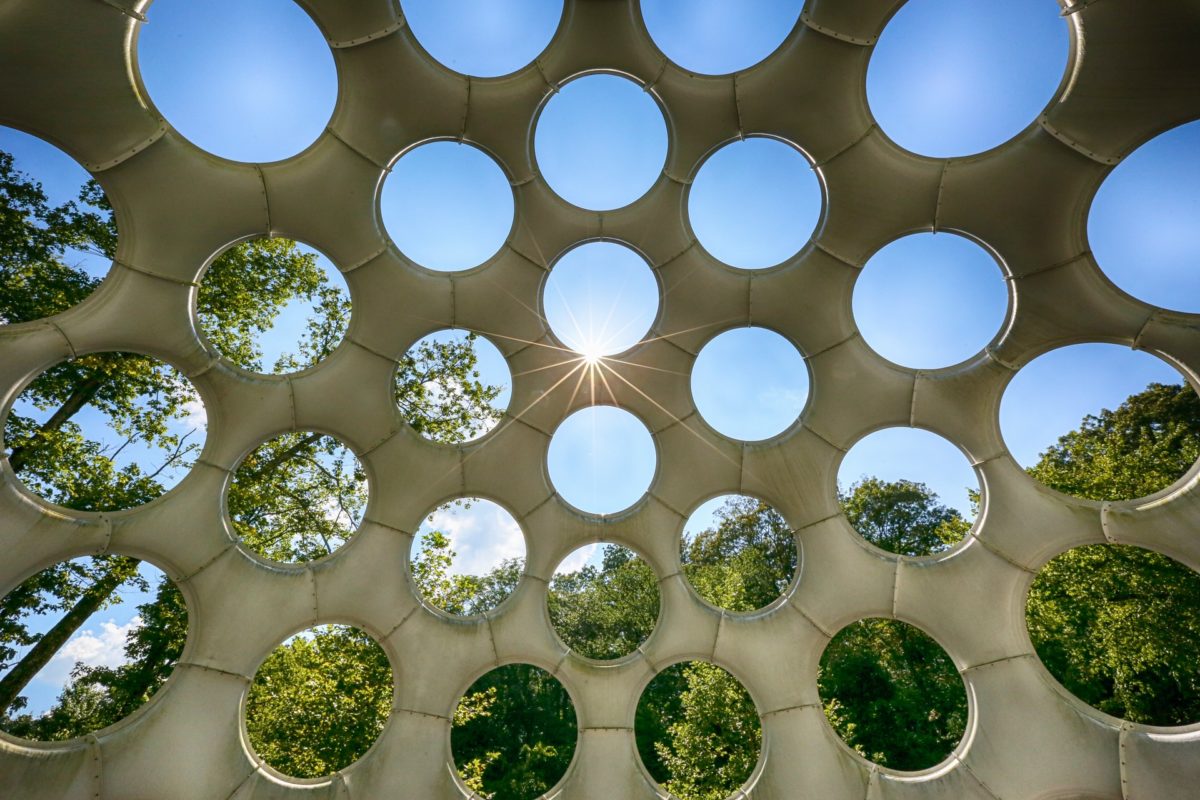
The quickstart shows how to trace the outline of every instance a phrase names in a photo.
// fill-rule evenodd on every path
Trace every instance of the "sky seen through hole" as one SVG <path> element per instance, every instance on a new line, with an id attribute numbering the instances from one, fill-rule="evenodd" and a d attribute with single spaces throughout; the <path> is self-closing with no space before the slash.
<path id="1" fill-rule="evenodd" d="M 280 0 L 155 1 L 137 44 L 137 65 L 156 108 L 195 145 L 227 158 L 264 161 L 294 156 L 320 137 L 337 101 L 337 70 L 320 32 L 298 5 Z M 869 64 L 867 91 L 872 112 L 886 133 L 907 149 L 934 156 L 975 153 L 1000 144 L 1033 122 L 1058 86 L 1067 62 L 1068 30 L 1053 0 L 1016 0 L 1002 4 L 911 0 L 886 29 Z M 1122 288 L 1145 301 L 1196 312 L 1200 289 L 1200 122 L 1166 132 L 1130 156 L 1106 179 L 1092 207 L 1088 232 L 1099 266 Z M 611 75 L 570 83 L 547 104 L 535 135 L 535 151 L 549 183 L 566 201 L 612 209 L 636 200 L 659 178 L 668 147 L 666 123 L 652 97 L 632 82 Z M 400 250 L 431 269 L 465 269 L 483 262 L 502 245 L 512 223 L 512 194 L 502 169 L 485 188 L 490 200 L 464 209 L 459 203 L 471 178 L 461 156 L 491 158 L 467 145 L 440 142 L 414 149 L 397 163 L 381 197 L 381 214 Z M 751 139 L 728 148 L 788 152 L 787 181 L 764 180 L 775 168 L 768 159 L 746 167 L 758 178 L 748 181 L 734 169 L 708 193 L 702 166 L 686 210 L 703 246 L 733 266 L 769 267 L 803 247 L 820 211 L 818 178 L 790 144 Z M 1020 371 L 1006 392 L 1000 418 L 1005 443 L 1020 464 L 1031 465 L 1043 449 L 1089 414 L 1114 406 L 1152 381 L 1179 382 L 1179 373 L 1155 357 L 1110 345 L 1089 344 L 1055 350 Z M 486 78 L 522 68 L 540 53 L 559 23 L 561 3 L 506 3 L 518 16 L 487 17 L 488 0 L 472 0 L 479 15 L 449 13 L 449 3 L 403 0 L 417 41 L 449 68 Z M 755 2 L 733 28 L 716 23 L 729 8 L 711 0 L 695 3 L 644 0 L 646 25 L 663 52 L 686 68 L 717 75 L 748 68 L 770 54 L 797 21 L 798 2 Z M 622 510 L 641 497 L 655 469 L 653 441 L 614 409 L 587 411 L 579 440 L 552 444 L 548 458 L 555 488 L 604 514 Z M 863 438 L 846 456 L 838 479 L 844 488 L 865 474 L 924 481 L 964 515 L 969 511 L 964 489 L 977 483 L 961 451 L 943 440 L 923 450 L 920 432 L 891 429 Z M 524 550 L 520 531 L 482 502 L 453 524 L 438 510 L 433 519 L 456 530 L 462 570 L 480 570 Z M 89 175 L 68 156 L 33 136 L 0 127 L 0 150 L 14 154 L 17 167 L 40 181 L 53 203 L 72 201 Z M 89 620 L 64 651 L 92 665 L 121 659 L 125 634 L 149 593 L 131 591 Z M 956 295 L 948 282 L 922 299 L 962 308 L 962 318 L 944 319 L 943 337 L 975 341 L 974 355 L 998 329 L 995 301 L 973 279 Z M 749 438 L 791 425 L 799 408 L 781 425 L 774 417 L 779 389 L 753 382 L 733 415 Z M 738 192 L 764 215 L 745 224 L 778 224 L 739 254 L 739 232 L 711 233 Z M 474 219 L 413 226 L 419 203 L 396 194 L 409 166 L 440 201 L 429 212 L 470 211 Z M 621 455 L 617 469 L 580 470 L 590 442 L 613 438 L 622 423 L 642 445 Z M 265 364 L 294 346 L 308 312 L 298 305 L 286 308 L 262 343 Z M 767 354 L 750 352 L 741 367 L 788 381 L 786 392 L 807 394 L 808 375 L 801 361 L 779 374 Z M 29 685 L 30 709 L 48 709 L 71 666 L 56 661 Z M 588 113 L 615 98 L 628 99 L 637 110 L 617 117 L 618 138 L 606 140 Z M 855 294 L 856 314 L 872 347 L 902 363 L 909 340 L 892 329 L 869 334 Z M 691 387 L 701 408 L 724 390 L 725 375 L 698 362 Z M 878 297 L 910 293 L 909 261 L 879 273 Z M 72 255 L 95 278 L 107 273 L 110 263 L 89 253 Z M 690 531 L 711 525 L 717 500 L 702 504 L 687 525 Z M 621 146 L 614 171 L 587 155 L 615 143 Z M 111 438 L 99 418 L 85 413 L 78 420 L 94 439 Z M 618 301 L 603 292 L 583 314 L 605 317 Z M 699 16 L 667 32 L 662 21 L 693 8 Z M 569 571 L 599 557 L 593 547 L 560 566 Z M 919 254 L 918 274 L 941 268 L 929 252 Z M 344 279 L 318 251 L 319 262 L 336 285 Z M 203 406 L 184 425 L 203 428 Z M 809 188 L 798 202 L 797 182 Z"/>

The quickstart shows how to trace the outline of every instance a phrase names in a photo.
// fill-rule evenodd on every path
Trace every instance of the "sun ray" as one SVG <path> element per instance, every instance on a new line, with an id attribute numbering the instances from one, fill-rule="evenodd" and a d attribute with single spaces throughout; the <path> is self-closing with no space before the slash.
<path id="1" fill-rule="evenodd" d="M 490 436 L 477 447 L 465 454 L 459 463 L 439 476 L 437 482 L 443 480 L 446 476 L 459 469 L 469 460 L 499 438 L 499 434 L 517 422 L 538 404 L 549 397 L 558 386 L 565 382 L 574 374 L 583 370 L 586 365 L 581 359 L 578 364 L 569 372 L 560 378 L 545 391 L 523 409 L 514 415 L 509 415 L 492 431 Z M 582 379 L 582 372 L 581 377 L 576 386 L 576 392 Z"/>
<path id="2" fill-rule="evenodd" d="M 641 396 L 645 398 L 682 428 L 687 431 L 725 460 L 736 467 L 741 471 L 745 469 L 744 464 L 732 458 L 718 447 L 688 425 L 685 419 L 680 418 L 663 406 L 656 400 L 610 367 L 602 365 Z M 754 479 L 759 480 L 753 473 L 748 473 Z"/>

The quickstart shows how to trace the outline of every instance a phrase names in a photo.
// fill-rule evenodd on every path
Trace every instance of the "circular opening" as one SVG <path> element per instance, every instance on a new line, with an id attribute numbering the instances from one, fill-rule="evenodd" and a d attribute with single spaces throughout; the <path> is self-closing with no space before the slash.
<path id="1" fill-rule="evenodd" d="M 698 241 L 712 256 L 729 265 L 747 269 L 759 269 L 774 266 L 792 257 L 805 245 L 815 228 L 822 209 L 822 194 L 819 180 L 809 161 L 799 150 L 778 140 L 762 137 L 753 137 L 725 145 L 705 160 L 688 191 L 688 218 Z"/>
<path id="2" fill-rule="evenodd" d="M 931 369 L 957 364 L 985 348 L 1002 326 L 1008 306 L 1008 293 L 1004 276 L 992 254 L 973 241 L 953 234 L 919 233 L 896 240 L 872 256 L 856 279 L 852 302 L 855 321 L 865 341 L 876 352 L 895 363 L 912 368 Z"/>
<path id="3" fill-rule="evenodd" d="M 1024 129 L 1041 113 L 1056 92 L 1066 69 L 1070 48 L 1069 27 L 1056 0 L 1013 0 L 1003 3 L 964 3 L 953 0 L 923 0 L 904 4 L 886 26 L 871 56 L 866 81 L 868 103 L 881 128 L 898 144 L 914 152 L 933 157 L 952 157 L 982 152 L 1003 143 Z"/>
<path id="4" fill-rule="evenodd" d="M 969 530 L 976 515 L 980 489 L 978 477 L 961 451 L 946 439 L 922 429 L 896 427 L 877 431 L 858 441 L 845 456 L 839 469 L 839 502 L 850 523 L 863 538 L 884 550 L 905 556 L 924 556 L 943 551 L 962 540 Z"/>
<path id="5" fill-rule="evenodd" d="M 246 730 L 251 747 L 260 758 L 280 773 L 296 778 L 322 778 L 333 774 L 355 762 L 372 746 L 386 724 L 393 701 L 393 674 L 386 653 L 370 635 L 354 627 L 339 625 L 320 625 L 296 634 L 275 648 L 259 667 L 250 686 L 245 706 Z"/>
<path id="6" fill-rule="evenodd" d="M 548 451 L 548 473 L 555 490 L 567 502 L 586 513 L 609 514 L 629 508 L 645 494 L 653 479 L 657 463 L 657 455 L 651 435 L 642 422 L 630 412 L 607 406 L 596 406 L 577 411 L 564 420 L 552 436 Z"/>
<path id="7" fill-rule="evenodd" d="M 133 558 L 116 554 L 63 561 L 30 577 L 2 599 L 3 629 L 0 639 L 0 730 L 22 738 L 40 741 L 59 741 L 89 734 L 120 721 L 147 702 L 169 677 L 184 648 L 188 625 L 186 604 L 176 585 L 155 565 Z"/>
<path id="8" fill-rule="evenodd" d="M 640 7 L 647 30 L 657 47 L 673 62 L 689 72 L 712 75 L 728 74 L 746 69 L 765 59 L 783 42 L 796 23 L 803 6 L 801 0 L 652 0 L 641 0 Z"/>
<path id="9" fill-rule="evenodd" d="M 368 499 L 368 481 L 363 467 L 350 448 L 333 437 L 310 431 L 298 431 L 276 437 L 260 445 L 239 463 L 230 482 L 225 501 L 233 527 L 242 545 L 269 560 L 296 563 L 312 561 L 330 554 L 347 542 L 356 532 Z"/>
<path id="10" fill-rule="evenodd" d="M 451 747 L 457 771 L 467 787 L 481 797 L 530 800 L 547 792 L 561 780 L 573 757 L 578 733 L 574 707 L 568 694 L 559 681 L 544 670 L 527 664 L 510 664 L 490 671 L 474 682 L 459 701 L 454 713 L 451 731 Z"/>
<path id="11" fill-rule="evenodd" d="M 692 369 L 691 388 L 695 405 L 706 422 L 719 433 L 734 439 L 751 441 L 767 439 L 783 432 L 799 418 L 809 395 L 809 377 L 803 358 L 795 346 L 782 336 L 765 328 L 747 327 L 724 332 L 711 340 L 700 350 Z"/>
<path id="12" fill-rule="evenodd" d="M 4 235 L 0 241 L 0 324 L 26 322 L 60 313 L 87 298 L 107 273 L 115 254 L 117 233 L 111 206 L 99 184 L 69 155 L 37 137 L 0 125 L 0 206 L 5 210 Z"/>
<path id="13" fill-rule="evenodd" d="M 1200 722 L 1200 574 L 1161 554 L 1131 546 L 1100 544 L 1074 548 L 1056 557 L 1039 570 L 1030 589 L 1026 606 L 1026 623 L 1037 654 L 1050 673 L 1073 695 L 1100 711 L 1133 722 L 1159 726 L 1177 726 Z"/>
<path id="14" fill-rule="evenodd" d="M 589 545 L 576 550 L 560 563 L 550 583 L 547 601 L 550 621 L 560 640 L 573 651 L 587 658 L 605 660 L 620 658 L 633 652 L 648 638 L 656 623 L 659 611 L 659 593 L 656 576 L 651 568 L 631 550 L 615 544 Z"/>
<path id="15" fill-rule="evenodd" d="M 1094 343 L 1064 347 L 1044 354 L 1020 369 L 1006 388 L 1000 407 L 1000 426 L 1010 453 L 1034 478 L 1050 488 L 1080 498 L 1105 501 L 1127 500 L 1152 494 L 1179 480 L 1200 456 L 1200 398 L 1172 367 L 1154 356 L 1115 345 Z"/>
<path id="16" fill-rule="evenodd" d="M 450 141 L 435 141 L 415 148 L 402 155 L 384 178 L 380 200 L 381 216 L 388 234 L 401 252 L 415 263 L 436 271 L 457 271 L 477 267 L 492 258 L 506 242 L 513 224 L 515 207 L 512 188 L 503 170 L 495 160 L 477 147 Z"/>
<path id="17" fill-rule="evenodd" d="M 394 381 L 396 403 L 405 420 L 425 438 L 442 443 L 453 444 L 476 439 L 493 429 L 500 422 L 511 395 L 511 374 L 504 356 L 489 340 L 470 331 L 443 330 L 425 336 L 413 345 L 399 362 Z"/>
<path id="18" fill-rule="evenodd" d="M 562 0 L 460 0 L 453 4 L 437 0 L 401 0 L 405 21 L 422 47 L 435 59 L 451 70 L 477 77 L 494 77 L 509 74 L 529 64 L 547 47 L 557 28 L 562 14 Z"/>
<path id="19" fill-rule="evenodd" d="M 297 154 L 318 138 L 331 117 L 337 97 L 337 75 L 332 55 L 319 28 L 298 4 L 285 0 L 207 0 L 203 4 L 181 0 L 156 0 L 147 11 L 148 24 L 138 28 L 136 61 L 146 88 L 159 111 L 183 135 L 199 147 L 221 157 L 248 162 L 276 161 Z"/>
<path id="20" fill-rule="evenodd" d="M 646 193 L 661 175 L 668 149 L 667 127 L 662 112 L 650 94 L 632 80 L 607 74 L 593 74 L 569 82 L 549 99 L 536 122 L 534 149 L 539 170 L 551 189 L 568 202 L 589 210 L 610 210 L 628 205 Z"/>
<path id="21" fill-rule="evenodd" d="M 639 756 L 650 775 L 674 797 L 680 800 L 712 800 L 729 797 L 749 779 L 759 758 L 762 738 L 761 726 L 755 703 L 740 682 L 724 669 L 705 661 L 689 661 L 672 665 L 658 673 L 641 694 L 636 712 L 635 733 Z"/>
<path id="22" fill-rule="evenodd" d="M 495 608 L 514 591 L 520 581 L 525 561 L 525 541 L 520 525 L 506 509 L 489 500 L 469 496 L 436 508 L 420 525 L 411 547 L 411 570 L 414 582 L 426 601 L 450 614 L 465 615 L 481 614 Z"/>
<path id="23" fill-rule="evenodd" d="M 704 503 L 693 512 L 685 524 L 681 544 L 681 561 L 686 579 L 699 596 L 715 606 L 733 612 L 746 612 L 767 606 L 778 598 L 792 582 L 797 566 L 797 547 L 792 531 L 778 511 L 761 500 L 743 495 L 724 495 Z"/>
<path id="24" fill-rule="evenodd" d="M 6 420 L 4 433 L 10 467 L 29 490 L 53 503 L 80 511 L 113 511 L 135 507 L 160 496 L 183 480 L 202 447 L 207 425 L 204 407 L 192 384 L 173 367 L 145 355 L 116 352 L 98 352 L 61 362 L 42 373 L 20 394 Z"/>
<path id="25" fill-rule="evenodd" d="M 1200 120 L 1175 128 L 1152 139 L 1129 155 L 1105 178 L 1091 206 L 1088 219 L 1088 240 L 1097 262 L 1114 283 L 1131 294 L 1154 305 L 1187 312 L 1200 312 L 1200 227 L 1196 222 L 1200 217 Z"/>
<path id="26" fill-rule="evenodd" d="M 820 660 L 818 687 L 827 720 L 845 743 L 862 756 L 882 766 L 905 771 L 925 770 L 943 761 L 953 752 L 964 734 L 968 711 L 966 689 L 950 657 L 934 639 L 912 625 L 896 620 L 874 618 L 857 621 L 840 630 L 828 644 Z"/>
<path id="27" fill-rule="evenodd" d="M 543 301 L 547 321 L 554 334 L 567 346 L 591 360 L 625 351 L 641 341 L 653 323 L 659 308 L 659 291 L 655 276 L 643 258 L 629 247 L 609 242 L 591 242 L 570 250 L 554 265 L 545 283 Z"/>
<path id="28" fill-rule="evenodd" d="M 226 359 L 247 370 L 279 374 L 312 367 L 334 350 L 345 334 L 351 311 L 350 299 L 343 276 L 322 252 L 288 239 L 272 238 L 248 241 L 225 250 L 208 266 L 196 295 L 197 316 L 204 335 Z"/>

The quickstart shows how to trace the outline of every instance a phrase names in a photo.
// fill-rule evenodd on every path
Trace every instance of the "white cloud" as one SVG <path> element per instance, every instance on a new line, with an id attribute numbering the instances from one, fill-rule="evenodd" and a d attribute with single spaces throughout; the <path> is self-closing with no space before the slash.
<path id="1" fill-rule="evenodd" d="M 195 396 L 184 404 L 183 409 L 186 415 L 182 424 L 191 429 L 207 429 L 207 416 L 205 407 L 199 397 Z"/>
<path id="2" fill-rule="evenodd" d="M 457 506 L 437 510 L 421 527 L 422 534 L 432 530 L 441 531 L 450 539 L 452 549 L 457 553 L 451 572 L 457 574 L 481 575 L 490 571 L 503 560 L 525 557 L 525 541 L 519 525 L 508 512 L 494 503 L 484 500 L 472 500 L 469 508 Z"/>
<path id="3" fill-rule="evenodd" d="M 58 686 L 65 685 L 76 663 L 81 662 L 90 666 L 117 667 L 127 663 L 124 650 L 128 635 L 142 626 L 142 619 L 136 616 L 123 625 L 118 625 L 113 618 L 99 624 L 99 630 L 89 627 L 76 632 L 36 676 L 37 681 Z"/>
<path id="4" fill-rule="evenodd" d="M 582 568 L 598 556 L 603 546 L 600 542 L 578 548 L 566 557 L 555 570 L 556 574 L 575 572 Z"/>

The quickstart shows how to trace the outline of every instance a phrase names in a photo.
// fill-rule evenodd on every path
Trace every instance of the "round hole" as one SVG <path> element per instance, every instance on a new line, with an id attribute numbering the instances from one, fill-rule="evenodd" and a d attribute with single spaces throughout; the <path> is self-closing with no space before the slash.
<path id="1" fill-rule="evenodd" d="M 465 615 L 481 614 L 497 607 L 518 586 L 525 563 L 525 540 L 520 526 L 508 511 L 494 502 L 480 498 L 460 498 L 433 511 L 419 527 L 411 548 L 411 569 L 414 582 L 426 601 L 450 614 Z"/>
<path id="2" fill-rule="evenodd" d="M 731 438 L 750 441 L 766 439 L 783 432 L 797 420 L 808 398 L 809 388 L 808 372 L 801 355 L 789 341 L 780 335 L 764 328 L 748 327 L 722 333 L 707 343 L 698 354 L 692 370 L 691 387 L 696 407 L 707 423 L 720 433 Z"/>
<path id="3" fill-rule="evenodd" d="M 816 226 L 822 207 L 820 182 L 806 157 L 795 148 L 778 140 L 762 137 L 753 137 L 725 145 L 705 160 L 688 192 L 688 214 L 691 225 L 700 244 L 717 259 L 732 266 L 748 269 L 759 269 L 774 266 L 792 257 L 805 245 Z"/>
<path id="4" fill-rule="evenodd" d="M 451 747 L 457 772 L 468 788 L 478 796 L 523 800 L 532 800 L 545 794 L 561 780 L 573 757 L 578 735 L 574 705 L 560 682 L 546 671 L 528 664 L 509 664 L 490 671 L 474 682 L 459 701 L 453 716 Z"/>
<path id="5" fill-rule="evenodd" d="M 153 500 L 181 482 L 202 448 L 207 425 L 204 407 L 192 384 L 177 369 L 145 355 L 101 351 L 61 362 L 42 373 L 21 393 L 5 421 L 4 435 L 10 467 L 28 489 L 52 503 L 82 511 L 112 511 L 131 508 Z"/>
<path id="6" fill-rule="evenodd" d="M 609 514 L 628 508 L 645 494 L 653 479 L 657 463 L 657 455 L 651 435 L 642 422 L 630 412 L 607 406 L 596 406 L 577 411 L 563 421 L 552 436 L 548 451 L 548 473 L 555 490 L 567 502 L 586 513 Z"/>
<path id="7" fill-rule="evenodd" d="M 117 232 L 111 206 L 99 185 L 79 163 L 57 148 L 37 137 L 0 125 L 0 206 L 5 209 L 5 234 L 0 243 L 0 261 L 6 265 L 0 276 L 0 325 L 25 322 L 61 313 L 86 298 L 110 269 L 115 253 Z"/>
<path id="8" fill-rule="evenodd" d="M 650 94 L 635 82 L 614 75 L 594 74 L 570 81 L 549 99 L 536 122 L 534 148 L 539 169 L 552 190 L 569 203 L 590 210 L 610 210 L 628 205 L 646 193 L 657 180 L 665 163 L 668 147 L 666 124 L 662 112 Z"/>
<path id="9" fill-rule="evenodd" d="M 503 170 L 492 158 L 477 147 L 448 141 L 435 141 L 415 148 L 401 156 L 384 180 L 380 200 L 383 223 L 390 237 L 403 254 L 419 265 L 436 271 L 457 271 L 477 267 L 492 258 L 506 242 L 513 224 L 515 204 L 511 185 Z"/>
<path id="10" fill-rule="evenodd" d="M 964 3 L 953 0 L 925 0 L 904 4 L 887 24 L 871 57 L 867 75 L 867 97 L 872 112 L 882 129 L 902 147 L 930 157 L 952 157 L 982 152 L 1009 140 L 1035 120 L 1055 94 L 1065 72 L 1070 48 L 1068 26 L 1055 0 L 1015 0 L 1003 3 Z"/>
<path id="11" fill-rule="evenodd" d="M 321 135 L 332 114 L 337 97 L 337 75 L 331 52 L 319 28 L 299 5 L 289 0 L 207 0 L 204 4 L 182 0 L 156 0 L 147 11 L 148 24 L 137 29 L 137 63 L 145 86 L 157 108 L 183 136 L 212 154 L 238 161 L 261 162 L 285 159 L 305 149 Z"/>
<path id="12" fill-rule="evenodd" d="M 177 587 L 160 569 L 145 561 L 118 554 L 63 561 L 30 577 L 3 598 L 3 639 L 0 643 L 0 729 L 12 735 L 36 741 L 57 741 L 83 736 L 120 721 L 147 702 L 168 678 L 184 647 L 187 634 L 187 608 Z"/>
<path id="13" fill-rule="evenodd" d="M 865 341 L 876 352 L 899 365 L 923 369 L 938 368 L 956 364 L 981 351 L 1001 329 L 1008 307 L 1008 293 L 1003 273 L 991 253 L 969 239 L 952 234 L 920 233 L 897 239 L 872 256 L 856 279 L 852 301 L 855 321 Z"/>
<path id="14" fill-rule="evenodd" d="M 411 426 L 427 439 L 449 444 L 472 440 L 485 435 L 500 422 L 511 395 L 511 374 L 503 355 L 489 340 L 472 332 L 443 330 L 425 336 L 413 345 L 400 361 L 394 381 L 396 401 L 401 413 Z"/>
<path id="15" fill-rule="evenodd" d="M 846 455 L 839 469 L 839 501 L 850 523 L 863 538 L 880 548 L 899 555 L 924 556 L 942 551 L 962 540 L 969 530 L 975 517 L 980 487 L 977 476 L 963 453 L 946 439 L 922 429 L 895 427 L 874 432 L 857 442 Z"/>
<path id="16" fill-rule="evenodd" d="M 659 611 L 659 593 L 656 576 L 651 568 L 631 550 L 615 544 L 604 544 L 601 548 L 593 545 L 577 550 L 561 562 L 550 583 L 547 602 L 550 621 L 560 640 L 573 651 L 587 658 L 605 660 L 620 658 L 633 652 L 648 638 L 656 623 Z"/>
<path id="17" fill-rule="evenodd" d="M 927 769 L 947 759 L 964 735 L 968 712 L 966 690 L 952 660 L 935 640 L 916 627 L 900 621 L 876 618 L 860 620 L 840 630 L 828 644 L 820 660 L 818 687 L 827 720 L 846 744 L 874 763 L 897 770 L 910 771 Z"/>
<path id="18" fill-rule="evenodd" d="M 635 736 L 640 757 L 649 774 L 674 797 L 680 800 L 707 800 L 732 796 L 749 779 L 759 758 L 762 738 L 761 725 L 755 704 L 743 685 L 727 671 L 709 662 L 690 661 L 672 665 L 661 671 L 650 682 L 640 697 L 635 718 Z"/>
<path id="19" fill-rule="evenodd" d="M 1005 389 L 1000 408 L 1000 426 L 1010 454 L 1040 482 L 1060 492 L 1085 499 L 1116 501 L 1145 496 L 1165 488 L 1183 476 L 1200 454 L 1200 399 L 1172 367 L 1150 354 L 1114 345 L 1093 343 L 1065 347 L 1046 353 L 1020 369 Z"/>
<path id="20" fill-rule="evenodd" d="M 745 612 L 764 607 L 775 601 L 792 582 L 797 566 L 797 547 L 792 531 L 778 511 L 763 501 L 742 495 L 724 495 L 704 503 L 693 512 L 685 524 L 681 544 L 681 561 L 685 577 L 694 590 L 709 603 L 732 612 Z"/>
<path id="21" fill-rule="evenodd" d="M 312 367 L 331 352 L 344 336 L 350 317 L 350 299 L 343 276 L 323 253 L 285 238 L 252 240 L 230 248 L 214 259 L 205 273 L 196 295 L 197 316 L 204 335 L 226 359 L 247 370 L 279 374 Z"/>
<path id="22" fill-rule="evenodd" d="M 331 554 L 349 540 L 357 529 L 368 499 L 368 483 L 363 467 L 350 448 L 333 437 L 310 431 L 297 431 L 273 438 L 259 446 L 239 463 L 230 482 L 225 500 L 230 519 L 242 545 L 269 560 L 292 563 L 308 562 Z"/>
<path id="23" fill-rule="evenodd" d="M 495 77 L 515 72 L 530 63 L 546 48 L 558 27 L 563 5 L 561 0 L 461 0 L 453 4 L 432 0 L 401 0 L 405 21 L 422 47 L 435 59 L 451 70 L 477 77 Z"/>
<path id="24" fill-rule="evenodd" d="M 779 47 L 793 28 L 803 7 L 803 0 L 738 0 L 640 0 L 641 11 L 647 29 L 656 46 L 673 62 L 689 72 L 712 75 L 727 74 L 740 71 L 759 63 Z"/>
<path id="25" fill-rule="evenodd" d="M 1132 722 L 1160 726 L 1177 726 L 1200 722 L 1200 574 L 1168 557 L 1133 546 L 1100 544 L 1074 548 L 1056 557 L 1040 569 L 1031 586 L 1026 605 L 1026 623 L 1037 654 L 1050 673 L 1073 695 L 1100 711 Z"/>
<path id="26" fill-rule="evenodd" d="M 659 290 L 655 276 L 643 258 L 629 247 L 609 242 L 591 242 L 572 249 L 555 264 L 544 285 L 543 302 L 547 321 L 552 331 L 565 345 L 592 360 L 627 350 L 642 340 L 654 322 L 659 306 Z"/>
<path id="27" fill-rule="evenodd" d="M 1200 121 L 1179 126 L 1154 138 L 1126 157 L 1104 180 L 1092 204 L 1088 219 L 1088 239 L 1097 262 L 1114 283 L 1134 296 L 1157 306 L 1188 312 L 1200 312 L 1200 228 L 1196 222 L 1200 217 Z"/>
<path id="28" fill-rule="evenodd" d="M 386 724 L 393 701 L 392 670 L 386 653 L 370 635 L 354 627 L 339 625 L 319 625 L 295 635 L 276 647 L 257 669 L 245 703 L 247 737 L 255 753 L 278 772 L 294 778 L 320 778 L 334 774 L 358 760 L 376 740 Z"/>

